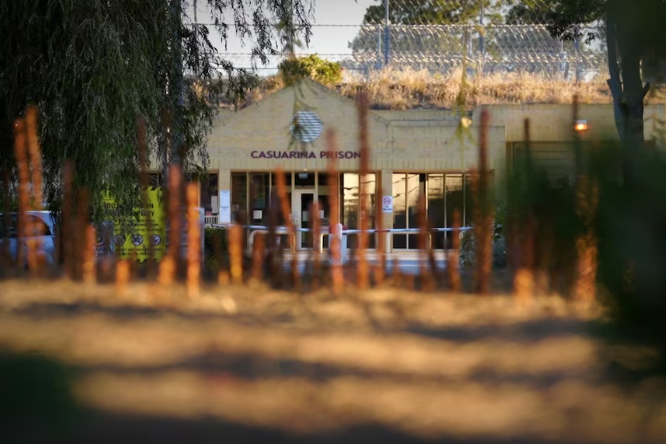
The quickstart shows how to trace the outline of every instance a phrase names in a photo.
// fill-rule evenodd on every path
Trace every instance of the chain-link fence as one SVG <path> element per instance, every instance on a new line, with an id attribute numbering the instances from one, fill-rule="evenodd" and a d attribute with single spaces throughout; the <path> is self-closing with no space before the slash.
<path id="1" fill-rule="evenodd" d="M 353 51 L 349 58 L 342 61 L 345 68 L 364 72 L 385 67 L 420 69 L 445 74 L 464 67 L 471 73 L 521 73 L 540 74 L 574 80 L 588 80 L 607 71 L 606 54 L 602 48 L 592 48 L 580 41 L 562 41 L 551 37 L 545 25 L 492 25 L 481 28 L 471 25 L 363 25 L 353 44 Z"/>
<path id="2" fill-rule="evenodd" d="M 378 0 L 367 10 L 358 34 L 350 44 L 351 56 L 345 63 L 347 68 L 364 71 L 385 67 L 423 69 L 440 73 L 447 73 L 465 66 L 469 73 L 531 73 L 582 81 L 603 74 L 607 69 L 603 27 L 597 26 L 575 30 L 573 39 L 564 41 L 551 36 L 548 29 L 550 11 L 546 0 Z M 587 38 L 592 33 L 596 38 L 591 41 Z"/>
<path id="3" fill-rule="evenodd" d="M 442 75 L 458 72 L 463 68 L 471 75 L 521 73 L 535 74 L 573 81 L 586 81 L 607 74 L 606 45 L 604 27 L 599 23 L 572 32 L 573 38 L 562 40 L 551 36 L 547 27 L 552 13 L 547 0 L 375 0 L 366 9 L 360 25 L 330 24 L 313 24 L 313 38 L 321 43 L 297 50 L 297 56 L 315 53 L 329 60 L 341 62 L 346 71 L 368 74 L 375 70 L 385 68 L 423 70 Z M 241 67 L 257 67 L 260 73 L 275 70 L 285 55 L 270 56 L 268 65 L 253 64 L 251 54 L 239 52 L 224 52 L 223 57 Z"/>

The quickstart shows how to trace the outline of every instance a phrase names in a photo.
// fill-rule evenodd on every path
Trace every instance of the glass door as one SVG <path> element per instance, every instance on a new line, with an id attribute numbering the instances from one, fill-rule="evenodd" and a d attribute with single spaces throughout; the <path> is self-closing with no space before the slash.
<path id="1" fill-rule="evenodd" d="M 292 195 L 292 216 L 294 225 L 296 229 L 302 228 L 304 229 L 308 229 L 312 228 L 312 216 L 310 213 L 311 206 L 314 201 L 315 193 L 315 189 L 295 189 Z M 297 249 L 311 249 L 313 246 L 311 233 L 305 233 L 298 231 L 296 233 L 296 245 Z"/>

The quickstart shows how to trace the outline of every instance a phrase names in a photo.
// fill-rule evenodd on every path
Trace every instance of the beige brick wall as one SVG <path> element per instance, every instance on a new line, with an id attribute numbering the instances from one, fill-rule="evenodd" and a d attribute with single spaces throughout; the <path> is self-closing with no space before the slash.
<path id="1" fill-rule="evenodd" d="M 328 160 L 319 158 L 319 153 L 326 150 L 324 133 L 306 149 L 317 154 L 317 159 L 256 159 L 251 157 L 252 151 L 280 151 L 299 150 L 300 146 L 289 146 L 292 140 L 289 129 L 292 117 L 298 109 L 314 110 L 322 119 L 324 130 L 333 129 L 337 136 L 337 150 L 358 152 L 358 118 L 355 102 L 312 81 L 306 80 L 296 88 L 286 88 L 240 111 L 224 111 L 218 118 L 208 139 L 209 169 L 219 171 L 219 189 L 231 189 L 231 171 L 271 171 L 281 166 L 285 171 L 326 170 Z M 369 130 L 371 150 L 371 169 L 379 173 L 384 195 L 392 193 L 392 174 L 400 172 L 433 172 L 460 171 L 475 167 L 478 161 L 479 107 L 473 111 L 472 126 L 462 131 L 458 127 L 457 112 L 446 110 L 370 111 Z M 489 105 L 490 125 L 487 132 L 489 163 L 494 172 L 499 198 L 503 195 L 501 185 L 507 169 L 507 148 L 510 143 L 523 140 L 523 120 L 529 118 L 531 122 L 531 139 L 536 142 L 568 141 L 572 134 L 572 109 L 570 105 L 532 105 Z M 612 105 L 580 105 L 579 118 L 588 120 L 589 130 L 584 137 L 616 139 Z M 664 104 L 646 107 L 646 139 L 651 139 L 658 134 L 656 130 L 666 117 Z M 338 160 L 338 169 L 345 171 L 358 171 L 357 160 Z M 384 227 L 393 226 L 393 214 L 383 214 Z"/>
<path id="2" fill-rule="evenodd" d="M 506 142 L 524 141 L 524 119 L 530 119 L 530 136 L 532 141 L 538 142 L 569 141 L 572 136 L 573 110 L 571 105 L 559 104 L 527 104 L 523 105 L 488 105 L 491 125 L 506 126 Z M 587 120 L 589 128 L 587 132 L 583 133 L 583 137 L 588 139 L 617 140 L 618 136 L 615 128 L 613 106 L 602 104 L 580 104 L 579 109 L 579 119 Z M 658 136 L 657 130 L 665 119 L 665 106 L 660 104 L 647 106 L 644 113 L 645 125 L 645 140 L 650 140 Z M 474 110 L 473 121 L 478 121 L 481 107 Z"/>
<path id="3" fill-rule="evenodd" d="M 289 146 L 292 141 L 289 129 L 292 117 L 302 103 L 319 115 L 325 128 L 334 128 L 336 132 L 338 150 L 351 151 L 358 151 L 358 120 L 354 103 L 323 87 L 311 82 L 305 82 L 299 90 L 288 88 L 274 94 L 262 101 L 223 119 L 213 129 L 208 141 L 208 147 L 212 168 L 236 170 L 272 170 L 279 165 L 286 170 L 325 169 L 327 164 L 326 159 L 253 159 L 250 155 L 252 151 L 280 151 L 299 150 L 300 146 Z M 386 122 L 378 116 L 373 115 L 370 121 L 371 144 L 381 150 L 385 144 Z M 324 133 L 306 149 L 318 153 L 326 150 Z M 343 169 L 356 169 L 356 162 L 341 160 L 338 166 Z"/>
<path id="4" fill-rule="evenodd" d="M 306 80 L 296 88 L 286 88 L 238 112 L 225 110 L 217 120 L 207 142 L 210 159 L 209 169 L 220 171 L 220 187 L 228 187 L 229 177 L 225 172 L 236 170 L 272 170 L 279 166 L 287 170 L 324 170 L 328 161 L 324 159 L 254 159 L 249 155 L 253 151 L 278 151 L 299 150 L 299 146 L 291 146 L 289 127 L 292 116 L 299 107 L 311 109 L 319 115 L 326 129 L 331 128 L 337 133 L 337 150 L 358 151 L 358 123 L 355 103 L 339 94 L 312 81 Z M 461 170 L 471 167 L 476 163 L 478 127 L 472 126 L 462 134 L 457 133 L 458 118 L 454 110 L 418 110 L 396 111 L 379 110 L 370 112 L 370 142 L 372 150 L 372 170 L 421 171 Z M 523 140 L 523 120 L 529 118 L 531 122 L 531 139 L 536 142 L 566 141 L 571 138 L 572 109 L 570 105 L 528 104 L 524 105 L 489 105 L 490 116 L 489 145 L 493 168 L 501 172 L 506 165 L 506 143 Z M 581 104 L 579 110 L 580 118 L 588 120 L 589 128 L 584 137 L 617 139 L 612 105 L 591 105 Z M 646 140 L 655 137 L 657 129 L 666 118 L 665 105 L 652 105 L 645 108 Z M 307 149 L 316 153 L 326 150 L 324 133 Z M 338 166 L 341 170 L 357 170 L 358 160 L 340 160 Z M 478 124 L 481 106 L 473 111 L 473 122 Z"/>
<path id="5" fill-rule="evenodd" d="M 292 116 L 302 103 L 317 113 L 323 121 L 324 131 L 331 128 L 336 132 L 338 151 L 359 151 L 358 130 L 358 120 L 355 103 L 313 82 L 303 82 L 301 89 L 288 88 L 272 95 L 262 101 L 236 113 L 224 115 L 215 126 L 208 142 L 208 149 L 211 161 L 210 168 L 220 170 L 220 188 L 228 187 L 229 175 L 225 173 L 234 170 L 273 170 L 279 166 L 286 170 L 326 170 L 328 160 L 319 158 L 318 152 L 326 150 L 324 133 L 306 149 L 317 153 L 318 159 L 253 159 L 250 153 L 254 151 L 278 151 L 299 150 L 298 146 L 290 147 L 291 139 L 289 128 Z M 383 117 L 381 113 L 372 111 L 369 120 L 369 130 L 371 150 L 371 168 L 376 171 L 430 171 L 461 170 L 474 167 L 478 154 L 477 144 L 478 128 L 473 126 L 460 134 L 457 130 L 457 121 L 443 120 L 422 120 L 400 121 Z M 505 161 L 505 129 L 500 126 L 493 126 L 488 131 L 490 161 L 493 168 L 503 169 Z M 340 170 L 358 170 L 358 159 L 337 161 Z"/>
<path id="6" fill-rule="evenodd" d="M 337 136 L 338 150 L 359 152 L 359 130 L 357 112 L 355 103 L 313 82 L 306 81 L 299 90 L 286 89 L 272 95 L 262 101 L 236 113 L 226 113 L 218 120 L 208 141 L 208 149 L 211 161 L 210 168 L 219 170 L 219 189 L 230 189 L 231 171 L 252 171 L 273 170 L 279 166 L 288 171 L 316 170 L 323 171 L 327 166 L 327 159 L 252 159 L 252 151 L 286 151 L 300 147 L 290 147 L 291 137 L 288 129 L 294 113 L 302 103 L 318 114 L 323 122 L 324 130 L 333 129 Z M 392 173 L 397 172 L 434 172 L 467 170 L 476 166 L 478 158 L 478 125 L 459 131 L 457 118 L 453 119 L 450 112 L 429 111 L 400 113 L 370 111 L 369 132 L 371 151 L 371 169 L 379 173 L 384 195 L 392 195 Z M 506 170 L 506 152 L 505 127 L 495 125 L 488 129 L 489 166 L 494 169 L 498 186 Z M 338 160 L 339 170 L 358 171 L 359 160 Z M 307 150 L 318 153 L 326 150 L 324 132 Z M 390 228 L 393 224 L 393 214 L 384 213 L 383 225 Z"/>
<path id="7" fill-rule="evenodd" d="M 459 119 L 459 113 L 455 110 L 442 110 L 420 109 L 411 109 L 409 110 L 375 110 L 374 112 L 381 117 L 390 121 L 412 121 L 416 120 L 421 121 L 431 120 L 438 121 L 444 121 L 457 122 Z"/>

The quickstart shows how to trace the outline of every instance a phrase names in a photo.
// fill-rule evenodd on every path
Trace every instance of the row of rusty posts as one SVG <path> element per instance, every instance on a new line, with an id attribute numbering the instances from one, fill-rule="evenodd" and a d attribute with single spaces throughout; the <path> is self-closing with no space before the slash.
<path id="1" fill-rule="evenodd" d="M 164 287 L 174 284 L 180 271 L 184 274 L 188 297 L 199 296 L 202 271 L 198 203 L 197 184 L 186 184 L 180 165 L 170 165 L 167 192 L 167 215 L 170 226 L 168 250 L 155 271 L 154 248 L 149 241 L 148 278 L 156 277 L 156 285 Z M 223 266 L 220 253 L 218 284 L 244 284 L 248 267 L 251 280 L 260 281 L 268 274 L 274 282 L 283 285 L 288 281 L 292 289 L 300 292 L 304 286 L 296 255 L 292 254 L 289 275 L 282 273 L 283 248 L 279 247 L 276 229 L 280 215 L 286 223 L 289 234 L 294 234 L 284 170 L 276 168 L 276 189 L 271 197 L 268 234 L 256 237 L 250 265 L 246 267 L 243 247 L 245 235 L 242 226 L 232 225 L 227 231 L 229 251 L 228 270 Z M 57 232 L 57 261 L 62 267 L 64 277 L 90 284 L 96 282 L 95 246 L 98 236 L 89 221 L 89 194 L 86 189 L 77 187 L 73 162 L 66 161 L 63 170 L 62 229 Z M 492 290 L 494 202 L 488 152 L 489 112 L 484 108 L 480 114 L 478 164 L 472 175 L 473 217 L 475 244 L 474 292 L 487 296 Z M 368 101 L 365 93 L 360 93 L 357 101 L 358 111 L 360 159 L 359 165 L 360 219 L 359 245 L 352 265 L 358 290 L 365 290 L 374 285 L 383 285 L 386 278 L 386 234 L 383 230 L 383 214 L 375 210 L 375 227 L 379 230 L 377 252 L 379 263 L 371 268 L 367 253 L 369 242 L 369 195 L 367 187 L 371 154 L 368 125 Z M 37 134 L 37 109 L 31 106 L 24 117 L 15 121 L 15 152 L 18 168 L 18 225 L 21 237 L 34 237 L 35 226 L 29 223 L 26 211 L 42 209 L 41 157 Z M 513 290 L 520 300 L 529 299 L 536 292 L 535 261 L 538 219 L 528 210 L 524 215 L 508 215 L 506 230 L 509 267 L 513 272 Z M 462 281 L 458 265 L 460 213 L 453 214 L 452 249 L 446 251 L 447 266 L 445 272 L 439 269 L 432 246 L 427 241 L 429 230 L 425 196 L 421 193 L 418 203 L 420 266 L 418 279 L 422 290 L 433 291 L 441 281 L 454 293 L 462 290 Z M 577 278 L 573 293 L 580 299 L 589 298 L 594 292 L 596 253 L 593 232 L 589 230 L 577 242 Z M 335 295 L 344 294 L 345 274 L 341 259 L 340 235 L 330 236 L 330 287 Z M 596 204 L 596 188 L 582 173 L 577 178 L 579 213 L 589 220 Z M 28 245 L 26 258 L 22 249 L 18 249 L 18 264 L 26 263 L 30 275 L 44 275 L 45 267 L 39 245 L 33 240 Z M 148 189 L 148 169 L 145 121 L 138 119 L 138 155 L 143 191 Z M 117 260 L 115 264 L 117 289 L 124 292 L 135 271 L 131 260 Z M 318 289 L 325 279 L 319 250 L 313 250 L 312 288 Z M 328 185 L 331 190 L 339 190 L 339 177 L 335 156 L 330 156 L 327 168 Z M 329 227 L 336 227 L 340 222 L 340 203 L 336 192 L 331 192 Z M 187 255 L 181 259 L 181 209 L 187 207 Z M 318 201 L 311 206 L 313 239 L 318 239 L 321 229 Z M 337 152 L 336 132 L 328 130 L 326 134 L 326 150 Z M 411 279 L 402 275 L 394 265 L 393 284 Z M 527 119 L 523 127 L 529 154 L 530 127 Z M 376 194 L 383 196 L 381 180 L 377 180 Z M 3 181 L 7 197 L 9 177 L 5 173 Z M 143 206 L 149 205 L 145 191 L 142 198 Z M 5 264 L 9 257 L 6 251 L 0 258 Z M 148 218 L 149 231 L 155 222 Z M 5 198 L 5 214 L 10 212 Z M 575 100 L 574 119 L 578 108 Z"/>

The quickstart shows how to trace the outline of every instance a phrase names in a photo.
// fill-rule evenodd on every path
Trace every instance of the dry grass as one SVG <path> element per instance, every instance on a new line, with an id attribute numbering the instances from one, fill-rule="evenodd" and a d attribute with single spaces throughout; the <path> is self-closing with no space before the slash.
<path id="1" fill-rule="evenodd" d="M 403 110 L 408 109 L 450 109 L 457 106 L 462 84 L 462 71 L 447 76 L 430 74 L 426 71 L 400 70 L 389 70 L 375 71 L 366 79 L 359 77 L 348 76 L 338 88 L 339 92 L 346 97 L 355 98 L 360 90 L 366 91 L 371 109 Z M 510 104 L 529 103 L 552 104 L 570 104 L 577 93 L 580 103 L 611 103 L 612 99 L 604 77 L 599 77 L 590 82 L 575 84 L 574 82 L 528 74 L 493 74 L 483 76 L 476 80 L 468 80 L 469 85 L 465 90 L 464 106 L 469 108 L 484 104 Z M 247 100 L 241 107 L 254 103 L 283 88 L 284 84 L 279 76 L 266 78 L 258 88 L 250 93 Z"/>

